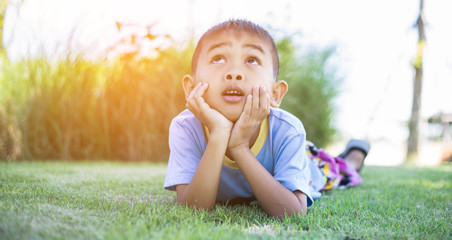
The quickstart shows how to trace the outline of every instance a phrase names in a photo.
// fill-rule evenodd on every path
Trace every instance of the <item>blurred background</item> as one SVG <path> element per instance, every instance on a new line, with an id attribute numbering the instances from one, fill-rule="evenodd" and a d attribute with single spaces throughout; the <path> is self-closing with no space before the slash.
<path id="1" fill-rule="evenodd" d="M 277 43 L 281 64 L 279 79 L 287 80 L 290 87 L 282 107 L 299 117 L 305 125 L 308 139 L 338 155 L 350 138 L 363 138 L 371 142 L 372 148 L 366 163 L 376 165 L 396 165 L 408 161 L 423 165 L 434 165 L 452 158 L 452 30 L 452 2 L 447 0 L 386 0 L 301 1 L 289 0 L 274 1 L 208 0 L 165 1 L 49 0 L 0 0 L 2 44 L 0 62 L 0 160 L 34 160 L 47 159 L 70 160 L 103 159 L 112 160 L 165 162 L 168 155 L 167 139 L 169 123 L 185 106 L 181 83 L 182 76 L 190 72 L 191 55 L 197 40 L 211 26 L 230 18 L 245 18 L 257 23 L 269 31 Z"/>

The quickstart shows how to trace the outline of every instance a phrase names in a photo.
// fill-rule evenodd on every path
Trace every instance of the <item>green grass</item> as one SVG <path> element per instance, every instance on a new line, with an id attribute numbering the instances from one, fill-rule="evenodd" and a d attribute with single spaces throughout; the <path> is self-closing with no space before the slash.
<path id="1" fill-rule="evenodd" d="M 346 238 L 379 239 L 452 239 L 451 203 L 452 199 L 452 164 L 429 168 L 419 168 L 410 166 L 388 167 L 367 167 L 363 169 L 364 182 L 361 186 L 344 190 L 335 190 L 327 193 L 310 208 L 307 215 L 278 220 L 267 217 L 259 207 L 236 206 L 232 207 L 218 206 L 212 211 L 196 211 L 178 206 L 175 202 L 175 193 L 162 189 L 166 168 L 166 164 L 83 162 L 0 162 L 0 239 L 218 239 L 268 239 L 272 238 L 313 239 L 342 239 Z"/>

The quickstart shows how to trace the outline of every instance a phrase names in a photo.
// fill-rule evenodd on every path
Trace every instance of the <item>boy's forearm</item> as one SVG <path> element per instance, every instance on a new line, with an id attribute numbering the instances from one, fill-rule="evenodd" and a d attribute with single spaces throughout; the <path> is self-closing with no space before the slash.
<path id="1" fill-rule="evenodd" d="M 228 142 L 229 134 L 224 132 L 212 132 L 210 138 L 203 156 L 190 183 L 185 187 L 181 193 L 178 192 L 177 200 L 179 204 L 204 209 L 211 209 L 214 205 L 216 200 L 222 165 L 222 163 Z"/>
<path id="2" fill-rule="evenodd" d="M 242 149 L 242 150 L 231 153 L 232 157 L 237 163 L 242 173 L 245 177 L 253 192 L 266 213 L 271 216 L 281 218 L 279 217 L 289 216 L 297 214 L 302 214 L 306 212 L 307 206 L 307 202 L 300 202 L 295 194 L 289 190 L 280 183 L 261 165 L 249 149 Z"/>

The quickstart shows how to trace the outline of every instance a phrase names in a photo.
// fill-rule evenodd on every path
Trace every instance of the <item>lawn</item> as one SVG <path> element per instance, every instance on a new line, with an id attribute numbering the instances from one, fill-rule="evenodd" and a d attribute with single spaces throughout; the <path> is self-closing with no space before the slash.
<path id="1" fill-rule="evenodd" d="M 196 211 L 178 206 L 175 202 L 175 193 L 162 189 L 166 168 L 166 164 L 89 162 L 0 162 L 0 239 L 271 239 L 275 238 L 288 239 L 343 239 L 347 238 L 376 239 L 452 239 L 452 211 L 451 207 L 452 195 L 452 164 L 435 167 L 423 168 L 411 166 L 385 167 L 366 166 L 363 170 L 363 184 L 355 188 L 328 192 L 309 209 L 307 215 L 279 220 L 270 218 L 257 206 L 248 207 L 242 206 L 228 207 L 219 205 L 212 211 Z"/>

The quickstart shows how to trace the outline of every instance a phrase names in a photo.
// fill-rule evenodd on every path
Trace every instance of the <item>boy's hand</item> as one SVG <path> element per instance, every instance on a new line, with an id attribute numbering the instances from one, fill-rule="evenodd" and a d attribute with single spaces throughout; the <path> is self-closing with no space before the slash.
<path id="1" fill-rule="evenodd" d="M 231 152 L 240 149 L 250 149 L 249 147 L 250 141 L 254 134 L 259 131 L 260 123 L 270 114 L 270 101 L 269 96 L 266 92 L 264 87 L 255 86 L 252 91 L 252 95 L 247 96 L 246 102 L 242 113 L 232 129 L 231 135 L 229 141 L 228 148 L 229 152 Z"/>
<path id="2" fill-rule="evenodd" d="M 208 83 L 203 83 L 199 82 L 196 86 L 191 92 L 187 99 L 187 103 L 186 105 L 189 110 L 204 124 L 208 127 L 210 132 L 212 133 L 216 131 L 221 131 L 229 134 L 234 124 L 230 121 L 220 113 L 214 109 L 209 106 L 204 100 L 203 96 L 208 87 Z"/>

